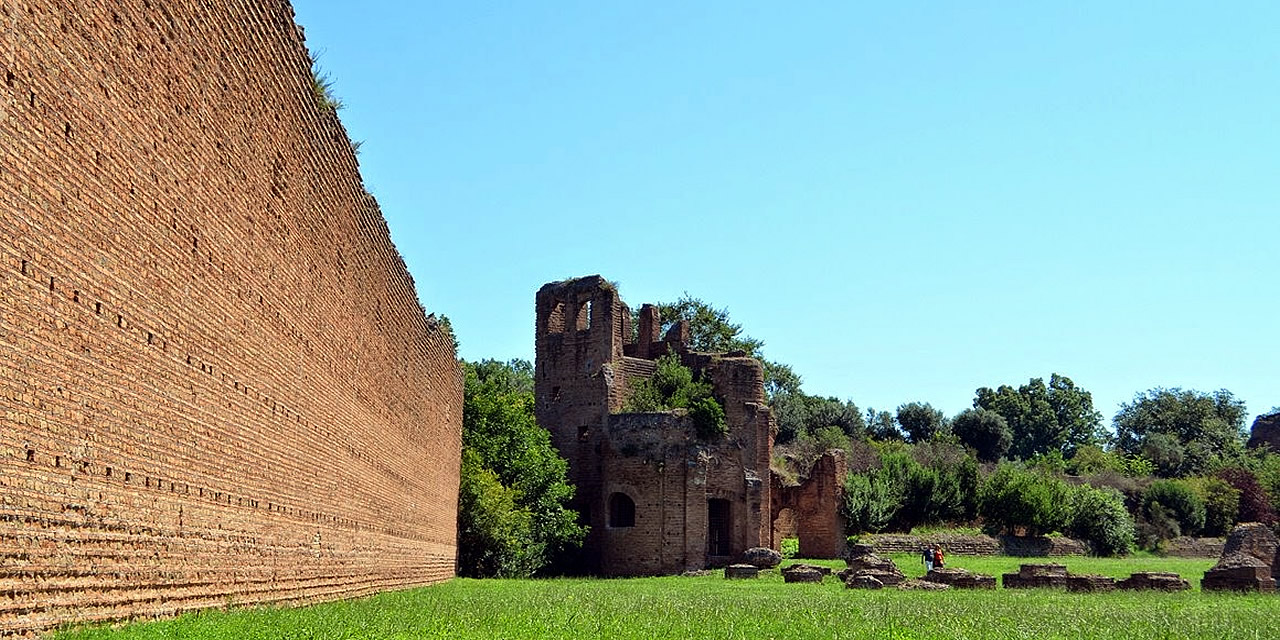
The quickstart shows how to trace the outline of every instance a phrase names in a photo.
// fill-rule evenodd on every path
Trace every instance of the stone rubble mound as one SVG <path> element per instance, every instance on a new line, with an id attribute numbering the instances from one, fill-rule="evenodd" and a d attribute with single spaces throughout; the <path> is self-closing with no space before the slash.
<path id="1" fill-rule="evenodd" d="M 897 589 L 902 590 L 939 591 L 949 590 L 952 589 L 952 585 L 917 579 L 903 581 L 903 582 L 897 585 Z"/>
<path id="2" fill-rule="evenodd" d="M 821 583 L 826 575 L 818 569 L 813 567 L 801 565 L 794 565 L 783 569 L 782 573 L 785 583 Z"/>
<path id="3" fill-rule="evenodd" d="M 762 547 L 753 547 L 748 549 L 743 553 L 742 560 L 743 563 L 752 565 L 760 569 L 771 569 L 777 567 L 781 563 L 782 559 L 781 553 L 773 549 Z"/>
<path id="4" fill-rule="evenodd" d="M 905 576 L 891 559 L 883 558 L 873 553 L 871 545 L 861 544 L 850 545 L 845 558 L 847 567 L 836 575 L 848 585 L 852 579 L 862 576 L 874 578 L 885 586 L 893 586 L 899 584 L 905 580 Z"/>

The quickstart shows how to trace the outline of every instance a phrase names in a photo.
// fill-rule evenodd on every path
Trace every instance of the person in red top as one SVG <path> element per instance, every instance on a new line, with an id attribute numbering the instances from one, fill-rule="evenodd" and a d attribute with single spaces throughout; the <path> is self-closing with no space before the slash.
<path id="1" fill-rule="evenodd" d="M 935 568 L 944 568 L 944 556 L 943 551 L 941 545 L 934 550 L 934 564 L 933 562 Z"/>

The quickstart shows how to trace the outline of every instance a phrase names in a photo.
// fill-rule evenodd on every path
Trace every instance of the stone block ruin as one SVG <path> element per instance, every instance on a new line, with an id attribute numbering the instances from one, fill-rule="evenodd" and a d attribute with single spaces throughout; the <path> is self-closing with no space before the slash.
<path id="1" fill-rule="evenodd" d="M 663 335 L 657 307 L 644 304 L 635 320 L 613 285 L 598 275 L 544 285 L 537 293 L 535 387 L 537 422 L 550 431 L 552 443 L 569 462 L 569 480 L 577 486 L 574 507 L 591 528 L 580 556 L 586 571 L 612 576 L 674 574 L 730 564 L 751 547 L 777 547 L 771 537 L 771 490 L 769 478 L 774 426 L 772 413 L 765 402 L 762 364 L 741 354 L 698 353 L 688 348 L 688 324 L 677 322 Z M 623 411 L 635 382 L 655 375 L 657 358 L 672 352 L 697 376 L 709 382 L 726 415 L 727 435 L 708 439 L 700 437 L 686 412 L 630 413 Z"/>
<path id="2" fill-rule="evenodd" d="M 66 2 L 29 0 L 0 7 L 0 321 L 0 636 L 30 635 L 67 623 L 169 615 L 204 607 L 332 600 L 437 582 L 454 576 L 462 388 L 451 336 L 420 308 L 415 288 L 373 198 L 364 190 L 353 150 L 336 115 L 317 106 L 307 49 L 286 0 Z"/>
<path id="3" fill-rule="evenodd" d="M 1202 590 L 1276 592 L 1276 570 L 1280 568 L 1280 542 L 1270 528 L 1261 523 L 1245 523 L 1236 526 L 1228 537 L 1219 562 L 1206 573 L 1201 583 Z"/>

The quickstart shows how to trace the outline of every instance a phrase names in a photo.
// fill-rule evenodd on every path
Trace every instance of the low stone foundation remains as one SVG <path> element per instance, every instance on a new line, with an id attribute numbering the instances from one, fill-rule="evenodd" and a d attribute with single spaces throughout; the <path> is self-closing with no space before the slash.
<path id="1" fill-rule="evenodd" d="M 1018 573 L 1007 573 L 1002 575 L 1002 583 L 1005 588 L 1029 588 L 1066 587 L 1068 574 L 1066 566 L 1054 563 L 1047 564 L 1021 564 Z"/>
<path id="2" fill-rule="evenodd" d="M 1181 591 L 1191 589 L 1188 581 L 1180 577 L 1178 573 L 1166 572 L 1135 572 L 1129 578 L 1116 582 L 1116 588 L 1126 590 L 1148 590 L 1171 591 Z"/>

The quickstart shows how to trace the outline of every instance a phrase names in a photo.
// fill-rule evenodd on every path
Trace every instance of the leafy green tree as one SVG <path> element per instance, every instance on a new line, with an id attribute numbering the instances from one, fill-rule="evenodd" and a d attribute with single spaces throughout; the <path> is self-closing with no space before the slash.
<path id="1" fill-rule="evenodd" d="M 1054 373 L 1047 387 L 1042 378 L 1032 378 L 1028 384 L 1015 388 L 1005 384 L 995 390 L 985 387 L 977 389 L 974 407 L 995 411 L 1005 418 L 1012 432 L 1011 456 L 1020 459 L 1029 459 L 1036 455 L 1057 451 L 1068 458 L 1081 446 L 1100 443 L 1102 438 L 1101 425 L 1102 415 L 1093 408 L 1091 394 L 1075 385 L 1069 378 Z"/>
<path id="2" fill-rule="evenodd" d="M 776 440 L 777 444 L 785 444 L 802 436 L 812 434 L 823 427 L 834 426 L 838 427 L 850 438 L 861 439 L 866 432 L 866 424 L 861 410 L 851 401 L 842 401 L 836 398 L 815 396 L 802 393 L 792 393 L 778 396 L 772 405 L 778 429 Z"/>
<path id="3" fill-rule="evenodd" d="M 780 397 L 801 393 L 802 378 L 792 370 L 790 366 L 775 361 L 761 360 L 764 371 L 764 377 L 766 401 L 772 404 Z"/>
<path id="4" fill-rule="evenodd" d="M 547 571 L 556 559 L 581 545 L 586 530 L 576 523 L 577 514 L 567 508 L 575 489 L 566 482 L 567 464 L 552 447 L 548 432 L 535 423 L 531 365 L 524 361 L 499 362 L 488 360 L 476 363 L 465 363 L 463 422 L 463 458 L 458 517 L 460 574 L 475 577 L 512 577 L 533 575 Z"/>
<path id="5" fill-rule="evenodd" d="M 849 474 L 845 483 L 841 512 L 846 524 L 846 534 L 851 535 L 867 532 L 878 532 L 883 530 L 891 521 L 899 509 L 900 495 L 885 474 L 879 473 L 869 474 Z"/>
<path id="6" fill-rule="evenodd" d="M 1131 455 L 1141 455 L 1155 463 L 1158 475 L 1172 477 L 1204 474 L 1240 460 L 1244 454 L 1246 408 L 1244 402 L 1236 399 L 1228 390 L 1220 390 L 1210 394 L 1192 390 L 1155 388 L 1136 395 L 1132 402 L 1123 404 L 1113 420 L 1117 447 Z"/>
<path id="7" fill-rule="evenodd" d="M 743 334 L 741 325 L 730 321 L 727 308 L 718 309 L 700 299 L 691 296 L 687 292 L 674 302 L 657 304 L 664 334 L 668 330 L 679 321 L 687 321 L 690 329 L 690 348 L 695 351 L 710 352 L 742 351 L 751 356 L 757 356 L 763 345 L 762 341 Z"/>
<path id="8" fill-rule="evenodd" d="M 978 408 L 963 411 L 952 420 L 952 433 L 963 443 L 976 451 L 979 460 L 986 462 L 996 462 L 1008 451 L 1012 441 L 1012 433 L 1005 419 L 998 413 L 986 409 Z"/>
<path id="9" fill-rule="evenodd" d="M 887 411 L 878 411 L 869 407 L 866 413 L 866 431 L 869 437 L 880 441 L 904 440 L 904 435 L 898 427 L 893 414 Z"/>
<path id="10" fill-rule="evenodd" d="M 911 402 L 898 406 L 895 419 L 905 433 L 909 442 L 918 443 L 931 439 L 937 434 L 944 431 L 950 426 L 944 412 L 934 408 L 929 403 Z"/>

